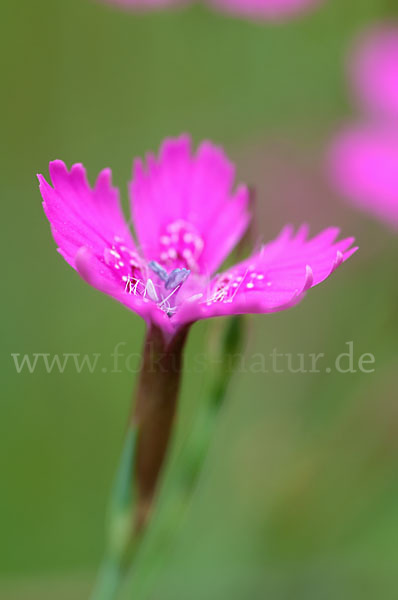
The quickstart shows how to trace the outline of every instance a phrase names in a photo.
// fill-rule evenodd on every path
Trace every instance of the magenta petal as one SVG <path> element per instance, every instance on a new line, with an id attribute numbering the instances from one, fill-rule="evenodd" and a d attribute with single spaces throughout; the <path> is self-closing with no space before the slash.
<path id="1" fill-rule="evenodd" d="M 146 169 L 141 161 L 135 161 L 132 182 L 130 186 L 133 220 L 142 251 L 146 258 L 164 264 L 168 270 L 183 266 L 199 274 L 211 274 L 221 263 L 244 233 L 249 221 L 247 188 L 241 186 L 236 192 L 232 191 L 235 170 L 221 149 L 208 142 L 203 142 L 195 155 L 191 156 L 191 142 L 189 136 L 184 135 L 175 139 L 167 139 L 161 147 L 158 160 L 152 155 L 148 155 Z"/>
<path id="2" fill-rule="evenodd" d="M 51 225 L 53 236 L 63 256 L 74 267 L 74 258 L 79 248 L 85 246 L 102 256 L 105 246 L 111 246 L 115 236 L 120 237 L 129 247 L 134 248 L 133 240 L 126 224 L 120 207 L 118 190 L 112 187 L 110 170 L 106 169 L 101 172 L 93 190 L 88 184 L 85 170 L 81 164 L 75 164 L 69 172 L 64 163 L 58 160 L 50 163 L 50 171 L 53 187 L 48 184 L 42 175 L 38 175 L 45 213 Z"/>
<path id="3" fill-rule="evenodd" d="M 114 296 L 118 295 L 120 288 L 117 281 L 113 276 L 109 268 L 88 248 L 84 246 L 77 251 L 74 261 L 74 265 L 79 274 L 83 279 L 87 283 L 93 287 L 104 293 Z"/>
<path id="4" fill-rule="evenodd" d="M 52 232 L 60 253 L 71 266 L 76 269 L 85 281 L 102 292 L 108 294 L 139 314 L 147 320 L 151 320 L 152 312 L 156 313 L 154 321 L 161 319 L 166 329 L 171 328 L 166 316 L 154 305 L 126 292 L 126 282 L 131 272 L 130 260 L 135 263 L 138 259 L 132 237 L 123 216 L 120 205 L 118 191 L 112 187 L 110 170 L 106 169 L 100 173 L 93 189 L 88 184 L 84 168 L 80 165 L 74 165 L 69 172 L 62 161 L 55 161 L 50 164 L 50 171 L 53 187 L 48 184 L 42 175 L 38 175 L 45 213 L 50 222 Z"/>
<path id="5" fill-rule="evenodd" d="M 359 100 L 364 107 L 377 115 L 398 119 L 398 27 L 385 25 L 372 30 L 361 37 L 352 55 L 350 70 L 354 90 Z"/>
<path id="6" fill-rule="evenodd" d="M 395 229 L 398 228 L 398 128 L 375 125 L 367 125 L 348 128 L 337 137 L 332 145 L 329 160 L 329 168 L 332 181 L 340 193 L 361 209 L 375 216 Z"/>
<path id="7" fill-rule="evenodd" d="M 294 235 L 291 227 L 286 227 L 280 234 L 277 239 L 263 247 L 260 252 L 213 279 L 205 293 L 194 301 L 187 300 L 179 309 L 178 319 L 182 322 L 221 315 L 249 313 L 268 313 L 283 310 L 297 304 L 308 289 L 322 282 L 344 261 L 357 249 L 351 248 L 354 239 L 350 238 L 335 242 L 339 230 L 335 228 L 326 229 L 314 238 L 307 241 L 305 225 Z"/>

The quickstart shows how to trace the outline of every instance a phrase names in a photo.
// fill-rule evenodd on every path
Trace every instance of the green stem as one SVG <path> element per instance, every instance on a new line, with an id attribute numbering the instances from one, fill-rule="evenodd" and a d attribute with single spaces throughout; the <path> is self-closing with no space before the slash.
<path id="1" fill-rule="evenodd" d="M 212 339 L 213 363 L 214 367 L 210 376 L 210 383 L 206 399 L 201 405 L 188 441 L 181 453 L 178 472 L 162 500 L 160 509 L 156 516 L 156 521 L 153 525 L 153 533 L 151 537 L 150 560 L 140 561 L 139 570 L 132 568 L 123 590 L 122 598 L 138 600 L 145 597 L 151 586 L 155 570 L 164 564 L 171 543 L 181 522 L 185 511 L 189 504 L 193 494 L 197 488 L 213 435 L 218 423 L 218 418 L 225 401 L 230 380 L 240 356 L 239 351 L 243 342 L 244 333 L 242 317 L 232 317 L 228 322 L 221 335 L 217 330 L 217 340 Z M 144 548 L 140 548 L 141 554 Z"/>
<path id="2" fill-rule="evenodd" d="M 108 517 L 108 537 L 105 555 L 91 600 L 114 600 L 117 594 L 127 569 L 131 564 L 140 545 L 151 511 L 154 497 L 170 439 L 179 390 L 184 345 L 189 327 L 185 328 L 167 344 L 160 329 L 152 326 L 148 330 L 144 346 L 142 366 L 136 392 L 134 410 L 131 418 L 111 495 Z"/>
<path id="3" fill-rule="evenodd" d="M 172 338 L 171 342 L 166 343 L 162 332 L 156 327 L 152 326 L 148 331 L 144 347 L 142 367 L 138 384 L 133 417 L 133 426 L 138 430 L 137 453 L 134 469 L 134 475 L 137 491 L 137 501 L 135 521 L 135 527 L 138 532 L 142 531 L 145 527 L 149 518 L 159 478 L 164 462 L 172 431 L 179 392 L 183 358 L 183 351 L 189 327 L 183 329 Z"/>

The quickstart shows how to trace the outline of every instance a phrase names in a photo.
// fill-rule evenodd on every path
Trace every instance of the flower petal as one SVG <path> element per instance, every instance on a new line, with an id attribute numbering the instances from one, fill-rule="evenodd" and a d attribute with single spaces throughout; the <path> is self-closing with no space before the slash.
<path id="1" fill-rule="evenodd" d="M 201 298 L 189 299 L 180 307 L 177 317 L 182 322 L 221 315 L 248 313 L 268 313 L 283 310 L 298 303 L 308 289 L 322 282 L 344 261 L 357 249 L 351 248 L 354 239 L 349 238 L 334 242 L 340 231 L 336 228 L 326 229 L 313 239 L 307 240 L 307 229 L 304 225 L 294 236 L 291 226 L 284 228 L 276 240 L 266 245 L 256 254 L 213 279 L 206 292 Z"/>
<path id="2" fill-rule="evenodd" d="M 248 190 L 242 186 L 232 193 L 235 169 L 221 149 L 206 141 L 201 144 L 195 156 L 191 156 L 191 141 L 187 134 L 175 139 L 167 139 L 161 147 L 158 159 L 148 154 L 146 171 L 141 161 L 135 161 L 132 182 L 130 186 L 133 220 L 142 251 L 148 260 L 157 261 L 169 270 L 180 267 L 185 267 L 202 274 L 211 274 L 221 263 L 244 233 L 249 221 L 248 204 Z"/>
<path id="3" fill-rule="evenodd" d="M 74 165 L 69 172 L 62 161 L 55 161 L 50 164 L 50 174 L 54 187 L 50 186 L 42 175 L 38 176 L 46 215 L 50 222 L 53 235 L 61 255 L 81 276 L 90 285 L 116 299 L 148 321 L 159 322 L 165 330 L 171 329 L 168 319 L 160 309 L 153 303 L 129 292 L 128 285 L 132 276 L 137 272 L 141 278 L 141 262 L 135 251 L 134 243 L 121 210 L 118 191 L 111 186 L 111 173 L 108 168 L 100 173 L 92 190 L 88 184 L 84 168 L 80 165 Z"/>
<path id="4" fill-rule="evenodd" d="M 80 247 L 85 246 L 102 256 L 106 247 L 111 247 L 115 238 L 119 238 L 133 250 L 134 244 L 121 210 L 118 190 L 112 187 L 111 180 L 111 171 L 107 168 L 100 173 L 93 189 L 89 186 L 84 167 L 79 164 L 74 164 L 69 172 L 62 161 L 57 160 L 50 163 L 49 169 L 53 187 L 48 184 L 42 175 L 38 175 L 45 214 L 50 222 L 53 235 L 63 257 L 74 267 L 74 258 Z"/>

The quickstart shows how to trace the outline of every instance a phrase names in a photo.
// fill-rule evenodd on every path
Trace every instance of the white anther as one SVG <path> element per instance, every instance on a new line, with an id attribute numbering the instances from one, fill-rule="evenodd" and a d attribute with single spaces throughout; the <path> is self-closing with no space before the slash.
<path id="1" fill-rule="evenodd" d="M 158 302 L 158 298 L 155 287 L 151 279 L 148 279 L 146 285 L 145 290 L 145 294 L 148 293 L 149 298 L 155 302 Z"/>

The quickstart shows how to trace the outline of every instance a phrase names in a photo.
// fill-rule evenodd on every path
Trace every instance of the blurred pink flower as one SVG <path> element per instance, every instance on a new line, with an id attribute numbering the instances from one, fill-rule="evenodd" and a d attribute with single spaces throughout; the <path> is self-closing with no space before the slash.
<path id="1" fill-rule="evenodd" d="M 114 4 L 114 5 L 133 10 L 143 11 L 146 10 L 159 9 L 173 5 L 184 4 L 190 0 L 100 0 L 103 2 L 109 4 Z"/>
<path id="2" fill-rule="evenodd" d="M 224 11 L 232 13 L 238 16 L 241 15 L 254 19 L 275 20 L 282 19 L 299 13 L 303 10 L 310 8 L 317 4 L 322 0 L 207 0 L 215 7 Z"/>
<path id="3" fill-rule="evenodd" d="M 350 63 L 350 73 L 355 93 L 361 103 L 367 111 L 383 117 L 398 119 L 398 26 L 384 25 L 361 36 L 353 51 Z"/>
<path id="4" fill-rule="evenodd" d="M 334 185 L 343 195 L 358 207 L 398 230 L 398 27 L 384 25 L 367 32 L 361 36 L 354 49 L 349 62 L 351 81 L 357 98 L 363 110 L 363 124 L 349 126 L 337 135 L 331 145 L 329 156 L 329 170 Z"/>
<path id="5" fill-rule="evenodd" d="M 398 230 L 398 130 L 391 126 L 387 126 L 367 124 L 349 127 L 337 137 L 331 147 L 330 156 L 330 170 L 334 182 L 342 194 L 351 200 L 355 205 L 385 222 Z"/>
<path id="6" fill-rule="evenodd" d="M 276 20 L 300 13 L 303 10 L 310 8 L 324 0 L 207 0 L 207 3 L 220 10 L 254 19 Z M 176 5 L 190 2 L 190 0 L 101 0 L 109 3 L 136 10 L 151 9 L 158 8 L 170 5 Z"/>
<path id="7" fill-rule="evenodd" d="M 133 178 L 130 187 L 132 218 L 138 243 L 134 241 L 120 208 L 118 191 L 112 187 L 110 169 L 100 172 L 94 188 L 89 187 L 83 166 L 76 163 L 69 172 L 61 160 L 50 163 L 51 186 L 39 175 L 43 206 L 61 255 L 92 286 L 113 297 L 151 323 L 156 323 L 169 338 L 183 325 L 214 316 L 247 313 L 268 313 L 282 310 L 295 305 L 309 288 L 323 281 L 357 249 L 351 247 L 354 239 L 350 238 L 335 242 L 339 229 L 328 228 L 310 241 L 307 237 L 307 226 L 302 226 L 296 234 L 290 226 L 285 227 L 275 241 L 263 246 L 248 259 L 217 275 L 213 274 L 241 238 L 250 220 L 248 189 L 243 185 L 232 191 L 235 169 L 220 149 L 204 141 L 192 157 L 190 137 L 184 135 L 176 139 L 168 139 L 163 143 L 158 158 L 148 153 L 146 168 L 141 160 L 134 161 Z"/>

